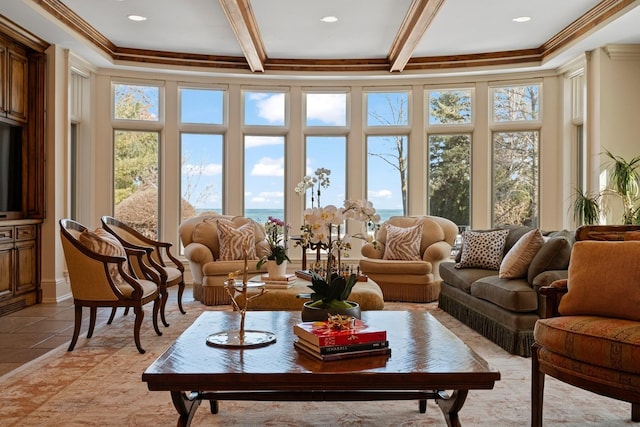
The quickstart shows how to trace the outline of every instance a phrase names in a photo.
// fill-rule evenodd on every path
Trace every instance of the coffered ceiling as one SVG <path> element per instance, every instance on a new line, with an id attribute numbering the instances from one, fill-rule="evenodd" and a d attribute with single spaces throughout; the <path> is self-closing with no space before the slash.
<path id="1" fill-rule="evenodd" d="M 273 75 L 300 72 L 323 74 L 411 75 L 421 73 L 461 73 L 495 69 L 551 69 L 586 51 L 608 44 L 640 43 L 640 0 L 634 0 L 373 0 L 23 0 L 13 0 L 0 4 L 0 14 L 48 42 L 67 48 L 100 67 L 188 67 L 215 72 Z M 147 18 L 140 22 L 130 21 L 130 14 Z M 320 19 L 330 16 L 337 18 L 336 22 L 324 22 Z M 527 22 L 514 22 L 519 17 L 530 17 Z"/>

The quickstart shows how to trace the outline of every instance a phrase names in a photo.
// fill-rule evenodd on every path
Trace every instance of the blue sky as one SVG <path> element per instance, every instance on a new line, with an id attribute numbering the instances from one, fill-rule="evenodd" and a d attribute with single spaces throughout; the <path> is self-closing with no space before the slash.
<path id="1" fill-rule="evenodd" d="M 245 168 L 245 209 L 282 209 L 284 205 L 284 194 L 295 198 L 294 187 L 303 177 L 290 177 L 290 188 L 284 188 L 285 164 L 284 148 L 285 136 L 266 136 L 250 133 L 250 127 L 244 141 Z M 222 137 L 215 135 L 182 134 L 183 166 L 183 194 L 188 192 L 190 202 L 198 208 L 220 209 L 222 200 L 221 188 L 223 168 L 222 163 Z M 307 165 L 306 172 L 310 176 L 319 167 L 331 169 L 331 186 L 326 190 L 322 190 L 322 204 L 341 204 L 345 198 L 346 136 L 309 136 L 306 142 Z M 373 171 L 368 177 L 368 197 L 377 209 L 402 209 L 398 172 L 379 159 L 368 155 L 369 168 Z M 285 94 L 273 92 L 245 92 L 244 120 L 246 125 L 285 126 Z M 182 89 L 182 122 L 221 124 L 224 116 L 222 109 L 223 100 L 221 91 Z M 345 126 L 347 122 L 346 108 L 347 94 L 308 93 L 306 125 L 317 127 Z M 371 94 L 369 98 L 369 111 L 376 110 L 380 118 L 389 113 L 387 98 L 381 94 Z M 376 150 L 383 150 L 392 143 L 390 139 L 377 137 L 372 143 L 376 143 Z"/>

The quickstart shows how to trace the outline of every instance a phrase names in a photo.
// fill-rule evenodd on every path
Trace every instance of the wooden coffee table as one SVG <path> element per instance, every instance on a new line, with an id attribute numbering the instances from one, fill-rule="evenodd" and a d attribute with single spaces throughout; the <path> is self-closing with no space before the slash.
<path id="1" fill-rule="evenodd" d="M 264 347 L 244 349 L 214 347 L 207 345 L 206 338 L 215 332 L 239 329 L 239 316 L 238 312 L 219 312 L 209 311 L 202 314 L 141 376 L 151 391 L 170 391 L 174 406 L 179 414 L 178 426 L 188 426 L 202 400 L 210 400 L 211 413 L 217 413 L 219 400 L 299 401 L 392 400 L 419 400 L 419 412 L 425 412 L 427 399 L 434 399 L 442 411 L 449 426 L 461 426 L 458 415 L 470 389 L 492 389 L 501 375 L 456 336 L 427 312 L 411 311 L 371 311 L 362 313 L 362 319 L 370 325 L 386 329 L 392 352 L 390 356 L 373 356 L 327 362 L 323 362 L 297 352 L 294 348 L 293 324 L 300 321 L 300 313 L 292 311 L 263 311 L 246 313 L 246 329 L 270 331 L 276 334 L 277 342 Z"/>

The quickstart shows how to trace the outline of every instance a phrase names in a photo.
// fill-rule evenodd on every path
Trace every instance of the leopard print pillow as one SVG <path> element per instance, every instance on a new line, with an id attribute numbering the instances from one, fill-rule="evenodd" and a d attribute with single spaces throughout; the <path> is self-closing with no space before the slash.
<path id="1" fill-rule="evenodd" d="M 498 231 L 484 232 L 465 231 L 462 235 L 462 252 L 460 262 L 455 265 L 456 268 L 479 268 L 495 270 L 499 270 L 503 257 L 503 253 L 509 230 L 496 230 Z"/>

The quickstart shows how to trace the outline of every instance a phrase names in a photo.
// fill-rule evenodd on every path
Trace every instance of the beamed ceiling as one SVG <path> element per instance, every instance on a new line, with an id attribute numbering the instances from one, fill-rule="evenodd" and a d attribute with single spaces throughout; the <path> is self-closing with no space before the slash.
<path id="1" fill-rule="evenodd" d="M 553 68 L 587 51 L 604 45 L 640 43 L 640 0 L 332 0 L 16 0 L 0 5 L 0 14 L 46 41 L 70 49 L 76 54 L 101 67 L 195 67 L 199 69 L 268 75 L 296 72 L 316 73 L 400 75 L 490 69 L 534 69 Z M 134 22 L 126 18 L 133 14 L 147 17 L 146 21 Z M 320 20 L 326 16 L 336 16 L 337 22 L 325 23 Z M 513 18 L 529 16 L 530 22 L 516 23 Z"/>

